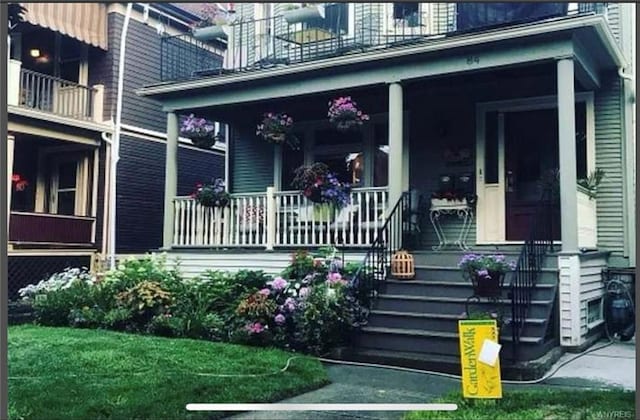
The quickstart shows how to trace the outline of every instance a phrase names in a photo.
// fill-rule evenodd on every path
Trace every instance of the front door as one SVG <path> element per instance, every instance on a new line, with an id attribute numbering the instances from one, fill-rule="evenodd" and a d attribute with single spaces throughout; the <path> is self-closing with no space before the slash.
<path id="1" fill-rule="evenodd" d="M 554 172 L 558 167 L 558 131 L 557 108 L 549 108 L 533 110 L 508 112 L 504 113 L 505 171 L 506 180 L 505 187 L 506 241 L 523 241 L 528 239 L 535 214 L 540 202 L 542 191 L 542 180 L 544 176 Z M 559 239 L 558 214 L 555 214 L 554 239 Z"/>

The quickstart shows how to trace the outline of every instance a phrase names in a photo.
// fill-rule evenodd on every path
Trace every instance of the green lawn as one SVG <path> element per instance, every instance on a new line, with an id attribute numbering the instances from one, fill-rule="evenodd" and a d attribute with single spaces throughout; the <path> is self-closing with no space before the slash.
<path id="1" fill-rule="evenodd" d="M 326 373 L 319 362 L 310 358 L 294 359 L 286 372 L 262 377 L 218 377 L 199 375 L 193 373 L 232 374 L 260 374 L 277 371 L 284 367 L 291 354 L 283 351 L 185 339 L 171 339 L 103 331 L 29 326 L 13 326 L 8 330 L 8 346 L 10 418 L 57 419 L 82 418 L 161 419 L 208 418 L 212 413 L 188 413 L 184 406 L 190 402 L 271 402 L 312 389 L 328 383 Z"/>
<path id="2" fill-rule="evenodd" d="M 438 402 L 458 404 L 458 410 L 454 412 L 412 412 L 405 416 L 405 420 L 435 419 L 478 420 L 560 420 L 571 419 L 580 420 L 614 418 L 635 418 L 635 392 L 617 391 L 583 391 L 555 389 L 551 390 L 503 391 L 503 400 L 464 400 L 459 393 L 454 393 L 437 401 Z"/>

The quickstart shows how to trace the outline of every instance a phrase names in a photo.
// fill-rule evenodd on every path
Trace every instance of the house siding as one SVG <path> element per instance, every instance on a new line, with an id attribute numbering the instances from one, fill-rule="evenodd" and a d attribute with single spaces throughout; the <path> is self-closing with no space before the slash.
<path id="1" fill-rule="evenodd" d="M 603 77 L 601 88 L 595 92 L 595 120 L 596 142 L 596 167 L 605 171 L 605 176 L 598 188 L 597 195 L 598 247 L 612 251 L 612 257 L 624 257 L 624 231 L 625 227 L 623 212 L 624 203 L 623 194 L 623 170 L 624 164 L 622 143 L 623 135 L 622 101 L 620 80 L 614 72 Z"/>
<path id="2" fill-rule="evenodd" d="M 117 253 L 137 253 L 160 248 L 162 243 L 166 146 L 164 142 L 147 140 L 124 135 L 121 140 L 120 157 L 118 168 L 117 204 Z M 178 196 L 189 195 L 197 182 L 207 181 L 214 177 L 222 177 L 224 173 L 224 156 L 216 153 L 200 151 L 190 147 L 180 146 L 178 152 Z"/>

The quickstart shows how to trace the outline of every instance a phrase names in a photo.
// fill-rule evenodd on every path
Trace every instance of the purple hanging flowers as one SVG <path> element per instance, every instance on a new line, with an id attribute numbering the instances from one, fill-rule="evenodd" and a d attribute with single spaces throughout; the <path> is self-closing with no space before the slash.
<path id="1" fill-rule="evenodd" d="M 369 116 L 358 109 L 355 101 L 349 96 L 345 97 L 339 97 L 329 102 L 328 116 L 331 123 L 340 131 L 346 131 L 361 126 L 364 122 L 369 120 Z"/>

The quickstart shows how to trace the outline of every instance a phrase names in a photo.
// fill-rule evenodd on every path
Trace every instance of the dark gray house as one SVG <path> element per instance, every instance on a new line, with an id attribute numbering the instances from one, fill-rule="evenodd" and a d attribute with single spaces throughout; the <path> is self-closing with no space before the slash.
<path id="1" fill-rule="evenodd" d="M 12 297 L 20 287 L 69 266 L 89 266 L 94 259 L 104 258 L 109 248 L 109 204 L 115 199 L 109 196 L 110 164 L 116 109 L 119 51 L 126 6 L 120 3 L 26 3 L 24 19 L 11 33 L 11 58 L 8 71 L 9 135 L 9 239 L 9 281 Z M 119 159 L 117 169 L 116 226 L 116 251 L 120 254 L 142 253 L 162 247 L 164 172 L 166 133 L 166 115 L 157 102 L 135 95 L 134 91 L 142 86 L 160 82 L 163 39 L 188 32 L 199 17 L 168 3 L 146 5 L 134 4 L 129 24 L 125 60 Z M 225 176 L 225 144 L 220 143 L 208 150 L 197 148 L 187 139 L 181 139 L 178 146 L 179 186 L 180 194 L 189 194 L 197 182 Z M 203 56 L 215 62 L 224 50 L 224 43 L 209 46 Z M 185 70 L 197 63 L 187 60 L 182 63 Z"/>

